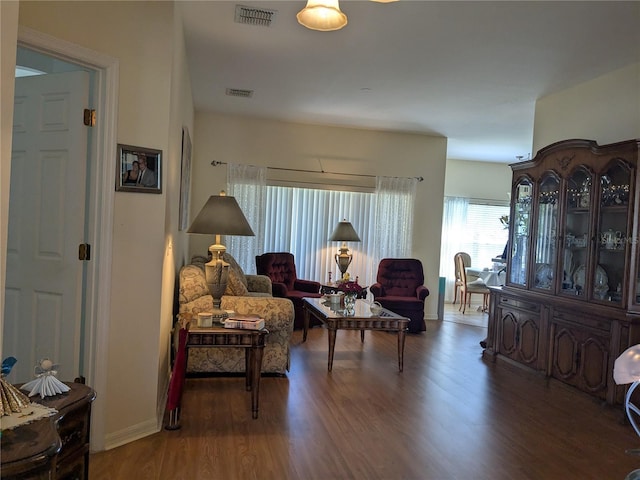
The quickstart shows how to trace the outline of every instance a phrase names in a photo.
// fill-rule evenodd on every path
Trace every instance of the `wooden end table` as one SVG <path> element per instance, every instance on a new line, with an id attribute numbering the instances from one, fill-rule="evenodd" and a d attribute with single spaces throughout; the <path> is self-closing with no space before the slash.
<path id="1" fill-rule="evenodd" d="M 364 342 L 364 331 L 369 330 L 397 332 L 398 346 L 398 359 L 399 371 L 403 372 L 403 364 L 404 346 L 409 320 L 383 308 L 379 315 L 373 315 L 370 310 L 370 304 L 360 299 L 356 300 L 353 314 L 348 314 L 343 307 L 333 305 L 321 298 L 307 298 L 303 298 L 304 318 L 303 343 L 306 339 L 311 315 L 312 315 L 326 325 L 328 332 L 329 351 L 328 356 L 328 371 L 331 373 L 335 349 L 336 333 L 338 329 L 349 330 L 361 330 L 361 341 Z"/>
<path id="2" fill-rule="evenodd" d="M 266 327 L 260 330 L 242 329 L 232 329 L 219 326 L 201 328 L 187 325 L 188 335 L 185 346 L 184 362 L 176 367 L 185 369 L 180 373 L 185 374 L 188 362 L 188 353 L 190 348 L 245 348 L 245 382 L 246 390 L 251 392 L 251 398 L 252 418 L 257 420 L 259 407 L 259 390 L 263 353 L 266 337 L 269 333 Z M 169 424 L 166 428 L 171 430 L 179 428 L 179 415 L 180 405 L 175 409 L 169 412 Z"/>

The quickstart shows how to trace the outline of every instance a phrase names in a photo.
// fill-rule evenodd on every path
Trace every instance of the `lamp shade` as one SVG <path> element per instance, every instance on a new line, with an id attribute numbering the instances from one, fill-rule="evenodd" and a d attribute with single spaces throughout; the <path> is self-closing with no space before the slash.
<path id="1" fill-rule="evenodd" d="M 222 191 L 220 196 L 210 196 L 207 202 L 202 208 L 189 228 L 187 232 L 191 233 L 223 235 L 255 236 L 247 220 L 234 197 L 225 195 Z"/>
<path id="2" fill-rule="evenodd" d="M 325 31 L 331 31 L 340 29 L 347 25 L 347 17 L 340 9 L 338 0 L 308 0 L 306 6 L 297 14 L 296 18 L 300 24 L 312 30 Z"/>
<path id="3" fill-rule="evenodd" d="M 338 224 L 329 239 L 329 241 L 342 241 L 344 242 L 349 241 L 360 242 L 361 240 L 350 222 L 345 219 Z"/>

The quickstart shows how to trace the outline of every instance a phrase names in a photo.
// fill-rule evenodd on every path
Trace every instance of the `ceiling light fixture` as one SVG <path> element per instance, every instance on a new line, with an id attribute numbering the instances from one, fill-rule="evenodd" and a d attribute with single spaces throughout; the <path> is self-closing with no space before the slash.
<path id="1" fill-rule="evenodd" d="M 306 5 L 296 16 L 299 23 L 309 29 L 321 31 L 330 31 L 339 30 L 348 24 L 347 17 L 340 9 L 338 0 L 308 0 Z"/>
<path id="2" fill-rule="evenodd" d="M 321 31 L 330 31 L 339 30 L 348 24 L 347 16 L 340 10 L 339 4 L 339 0 L 307 0 L 307 4 L 296 16 L 299 23 L 309 29 Z M 377 3 L 391 3 L 396 2 L 399 0 L 370 0 Z"/>

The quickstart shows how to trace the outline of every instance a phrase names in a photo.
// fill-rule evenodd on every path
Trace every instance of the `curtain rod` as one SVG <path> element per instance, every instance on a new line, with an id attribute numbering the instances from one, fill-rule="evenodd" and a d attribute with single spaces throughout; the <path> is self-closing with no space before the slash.
<path id="1" fill-rule="evenodd" d="M 267 169 L 272 170 L 288 171 L 306 173 L 316 173 L 338 175 L 363 177 L 376 178 L 376 175 L 365 174 L 347 173 L 332 172 L 323 170 L 318 171 L 303 169 L 299 169 L 279 167 L 266 167 Z M 229 163 L 213 160 L 211 163 L 212 166 L 226 165 Z M 398 178 L 415 178 L 418 182 L 422 182 L 424 179 L 420 176 L 416 177 L 395 177 Z"/>

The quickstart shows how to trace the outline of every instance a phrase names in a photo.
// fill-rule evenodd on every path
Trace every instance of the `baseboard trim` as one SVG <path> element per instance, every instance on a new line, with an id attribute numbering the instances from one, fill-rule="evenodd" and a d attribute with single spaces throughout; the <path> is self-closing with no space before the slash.
<path id="1" fill-rule="evenodd" d="M 105 450 L 109 450 L 148 436 L 159 432 L 160 430 L 159 423 L 157 418 L 152 418 L 138 424 L 131 426 L 119 431 L 108 434 L 105 437 Z"/>

